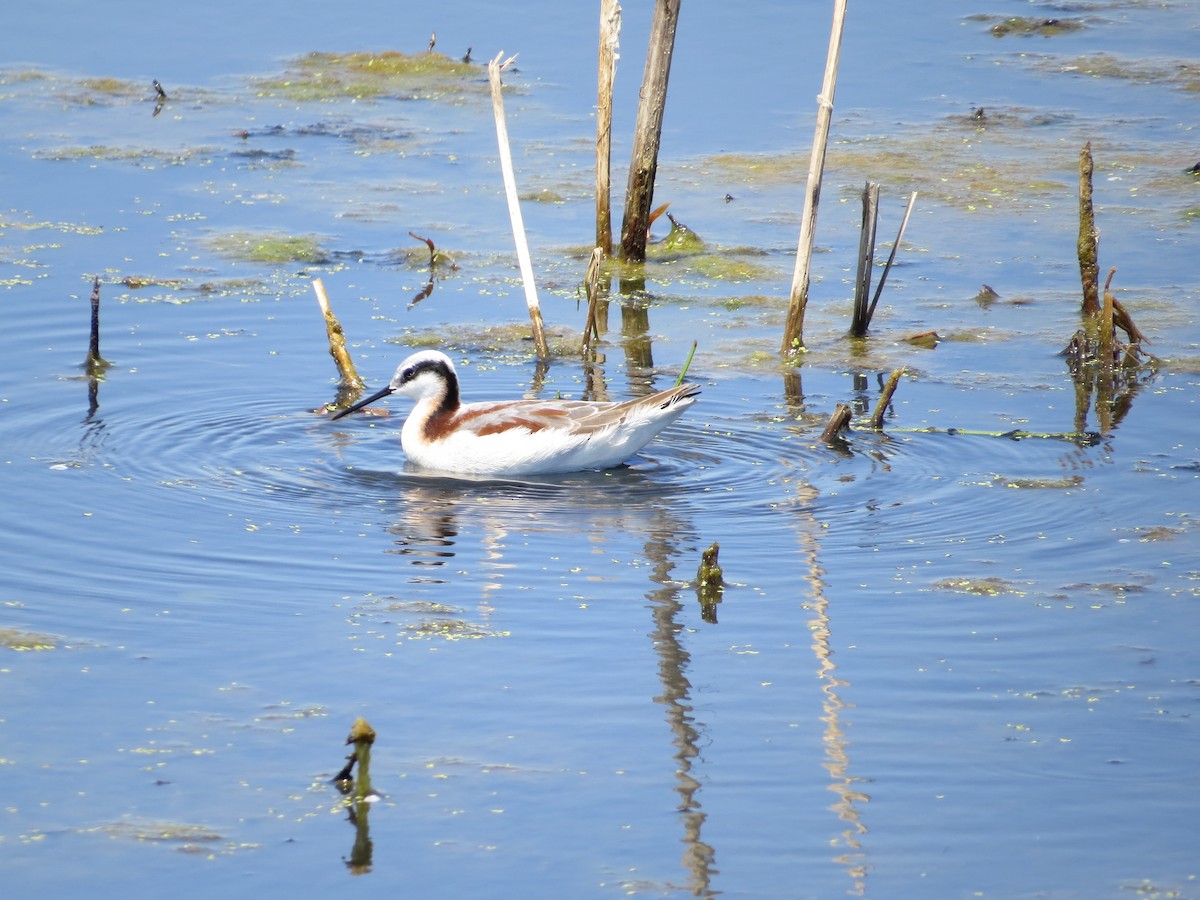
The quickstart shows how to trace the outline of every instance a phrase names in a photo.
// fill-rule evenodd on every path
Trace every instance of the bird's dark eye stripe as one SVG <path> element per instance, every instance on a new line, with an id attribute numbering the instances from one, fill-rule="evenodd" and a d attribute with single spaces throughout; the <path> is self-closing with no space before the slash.
<path id="1" fill-rule="evenodd" d="M 428 371 L 441 372 L 445 377 L 445 365 L 439 360 L 422 360 L 405 370 L 401 379 L 401 384 L 407 384 L 415 379 L 424 372 Z"/>

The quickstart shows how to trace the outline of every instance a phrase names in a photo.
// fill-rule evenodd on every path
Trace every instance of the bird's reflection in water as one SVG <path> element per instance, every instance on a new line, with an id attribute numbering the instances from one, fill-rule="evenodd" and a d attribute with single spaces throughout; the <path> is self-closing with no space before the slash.
<path id="1" fill-rule="evenodd" d="M 385 531 L 394 537 L 394 546 L 386 548 L 385 552 L 406 557 L 414 566 L 434 568 L 445 566 L 455 555 L 455 546 L 459 533 L 455 504 L 449 492 L 417 484 L 408 486 L 402 506 L 405 515 L 401 520 L 385 527 Z"/>
<path id="2" fill-rule="evenodd" d="M 390 523 L 384 529 L 394 542 L 385 551 L 405 558 L 421 571 L 410 579 L 424 584 L 449 582 L 467 567 L 462 560 L 448 565 L 457 556 L 477 554 L 475 540 L 481 545 L 480 561 L 485 563 L 483 603 L 500 588 L 504 571 L 518 567 L 507 551 L 527 547 L 526 537 L 542 532 L 567 535 L 597 544 L 632 537 L 651 566 L 646 594 L 652 619 L 647 635 L 657 660 L 661 690 L 653 699 L 664 706 L 671 735 L 670 757 L 685 850 L 682 861 L 693 896 L 710 896 L 717 851 L 701 838 L 706 817 L 700 802 L 701 783 L 693 770 L 700 755 L 704 726 L 694 718 L 688 669 L 691 659 L 681 640 L 687 629 L 680 620 L 686 608 L 679 598 L 686 583 L 675 574 L 685 548 L 695 549 L 695 529 L 683 494 L 674 484 L 669 471 L 626 468 L 604 472 L 512 480 L 467 479 L 408 473 L 377 473 L 366 476 L 379 482 L 367 486 L 372 493 L 384 492 L 398 499 L 387 506 Z M 444 574 L 439 578 L 430 570 L 439 568 Z"/>

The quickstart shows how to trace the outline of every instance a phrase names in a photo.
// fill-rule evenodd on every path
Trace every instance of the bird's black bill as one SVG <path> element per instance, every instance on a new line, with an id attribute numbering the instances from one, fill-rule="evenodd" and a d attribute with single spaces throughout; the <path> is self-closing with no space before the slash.
<path id="1" fill-rule="evenodd" d="M 337 420 L 393 393 L 393 388 L 389 385 L 376 393 L 333 415 L 330 420 Z"/>

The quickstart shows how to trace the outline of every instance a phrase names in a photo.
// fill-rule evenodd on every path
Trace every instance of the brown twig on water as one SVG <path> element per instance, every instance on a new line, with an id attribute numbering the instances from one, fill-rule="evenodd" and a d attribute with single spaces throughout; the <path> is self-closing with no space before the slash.
<path id="1" fill-rule="evenodd" d="M 502 92 L 501 71 L 516 59 L 515 55 L 502 62 L 504 55 L 501 51 L 488 65 L 489 78 L 497 135 L 500 161 L 516 248 L 531 324 L 536 353 L 540 361 L 547 362 L 550 357 L 544 331 L 543 321 L 518 197 L 506 124 Z"/>
<path id="2" fill-rule="evenodd" d="M 852 414 L 851 408 L 846 403 L 838 403 L 821 435 L 821 442 L 830 442 L 841 439 L 841 433 L 848 429 Z"/>
<path id="3" fill-rule="evenodd" d="M 804 318 L 808 297 L 811 261 L 817 212 L 829 129 L 832 116 L 843 28 L 846 12 L 847 0 L 836 0 L 825 72 L 821 92 L 818 98 L 818 110 L 812 152 L 810 158 L 803 214 L 787 315 L 781 347 L 781 354 L 792 354 L 804 349 L 803 332 Z"/>
<path id="4" fill-rule="evenodd" d="M 1110 285 L 1117 270 L 1114 266 L 1109 273 L 1104 286 L 1104 292 L 1113 309 L 1113 325 L 1122 329 L 1126 334 L 1131 344 L 1138 345 L 1151 342 L 1136 325 L 1128 311 L 1110 292 Z"/>
<path id="5" fill-rule="evenodd" d="M 883 419 L 905 369 L 901 368 L 893 371 L 885 384 L 878 402 L 869 421 L 870 427 L 875 430 L 881 430 L 883 426 Z"/>
<path id="6" fill-rule="evenodd" d="M 621 259 L 630 262 L 645 262 L 649 215 L 652 202 L 668 83 L 681 0 L 655 0 L 649 41 L 635 127 L 622 224 Z"/>
<path id="7" fill-rule="evenodd" d="M 1092 196 L 1093 159 L 1090 140 L 1081 150 L 1079 168 L 1079 225 L 1077 248 L 1082 286 L 1082 313 L 1087 316 L 1096 316 L 1100 311 L 1100 299 L 1098 289 L 1098 263 L 1097 256 L 1099 233 L 1096 229 Z"/>
<path id="8" fill-rule="evenodd" d="M 366 385 L 358 374 L 352 359 L 346 347 L 345 336 L 342 327 L 332 309 L 321 278 L 315 278 L 312 284 L 325 321 L 329 343 L 329 351 L 338 369 L 340 378 L 340 388 L 344 391 L 359 391 Z"/>
<path id="9" fill-rule="evenodd" d="M 458 268 L 452 258 L 447 254 L 439 252 L 432 240 L 409 231 L 408 235 L 416 240 L 425 243 L 429 250 L 429 277 L 427 282 L 408 304 L 410 310 L 433 293 L 437 276 L 436 271 L 441 266 L 447 266 L 452 270 Z"/>
<path id="10" fill-rule="evenodd" d="M 596 245 L 606 258 L 612 255 L 611 167 L 612 94 L 619 46 L 619 37 L 621 22 L 621 9 L 617 0 L 601 0 L 599 32 L 597 128 L 596 149 Z"/>
<path id="11" fill-rule="evenodd" d="M 430 254 L 429 263 L 431 270 L 436 261 L 436 250 L 434 242 L 430 239 L 416 234 L 410 230 L 408 233 L 410 237 L 427 245 Z"/>

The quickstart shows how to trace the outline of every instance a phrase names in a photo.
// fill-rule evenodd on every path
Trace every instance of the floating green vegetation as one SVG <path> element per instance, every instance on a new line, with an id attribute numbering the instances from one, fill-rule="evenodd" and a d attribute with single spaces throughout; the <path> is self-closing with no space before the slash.
<path id="1" fill-rule="evenodd" d="M 1102 78 L 1113 78 L 1142 83 L 1164 84 L 1193 93 L 1200 93 L 1200 63 L 1182 60 L 1170 61 L 1159 59 L 1128 59 L 1105 53 L 1097 53 L 1068 59 L 1049 58 L 1039 61 L 1039 67 L 1044 70 Z"/>
<path id="2" fill-rule="evenodd" d="M 993 22 L 989 29 L 990 33 L 997 37 L 1005 37 L 1010 35 L 1052 37 L 1081 30 L 1087 26 L 1079 19 L 1064 19 L 1016 16 L 997 20 L 994 16 L 976 15 L 967 17 L 972 20 Z"/>
<path id="3" fill-rule="evenodd" d="M 523 201 L 556 205 L 562 204 L 567 202 L 567 198 L 562 194 L 557 191 L 547 188 L 542 188 L 521 194 L 518 198 Z"/>
<path id="4" fill-rule="evenodd" d="M 945 590 L 980 596 L 998 596 L 1004 594 L 1013 594 L 1022 595 L 1026 592 L 1006 580 L 996 577 L 973 578 L 962 577 L 942 579 L 934 583 L 934 587 L 940 590 Z"/>
<path id="5" fill-rule="evenodd" d="M 116 97 L 145 96 L 147 92 L 147 86 L 109 77 L 83 78 L 79 84 L 92 93 Z"/>
<path id="6" fill-rule="evenodd" d="M 44 160 L 62 161 L 85 160 L 131 162 L 144 166 L 161 165 L 183 165 L 195 159 L 211 156 L 214 152 L 211 148 L 201 147 L 185 147 L 169 150 L 140 147 L 121 147 L 105 145 L 91 145 L 87 146 L 68 146 L 44 149 L 34 152 L 34 158 Z"/>
<path id="7" fill-rule="evenodd" d="M 35 651 L 56 649 L 59 645 L 59 638 L 54 636 L 40 633 L 24 631 L 14 628 L 0 627 L 0 646 L 16 651 Z"/>
<path id="8" fill-rule="evenodd" d="M 261 264 L 276 265 L 298 262 L 315 265 L 327 262 L 329 257 L 315 236 L 307 235 L 291 235 L 280 233 L 263 233 L 235 232 L 229 234 L 213 236 L 208 241 L 209 246 L 216 252 L 228 257 Z"/>
<path id="9" fill-rule="evenodd" d="M 350 98 L 360 99 L 381 97 L 422 98 L 426 99 L 461 93 L 473 87 L 482 90 L 481 69 L 471 63 L 453 60 L 437 52 L 426 52 L 409 55 L 398 51 L 385 51 L 378 53 L 362 52 L 344 53 L 314 52 L 294 60 L 282 76 L 258 81 L 254 85 L 261 95 L 316 102 Z"/>
<path id="10" fill-rule="evenodd" d="M 11 229 L 28 231 L 39 230 L 50 230 L 66 234 L 91 236 L 103 234 L 103 229 L 98 227 L 81 225 L 75 223 L 40 221 L 19 221 L 0 218 L 0 233 Z"/>
<path id="11" fill-rule="evenodd" d="M 669 243 L 665 240 L 648 244 L 646 249 L 647 259 L 645 263 L 627 262 L 612 257 L 604 262 L 604 272 L 608 277 L 626 281 L 643 279 L 661 282 L 682 283 L 698 277 L 709 281 L 742 282 L 761 280 L 779 280 L 780 272 L 760 261 L 764 255 L 760 250 L 747 248 L 711 249 L 689 231 L 690 237 Z"/>
<path id="12" fill-rule="evenodd" d="M 1186 529 L 1181 527 L 1157 526 L 1152 526 L 1148 527 L 1134 529 L 1140 542 L 1153 542 L 1173 540 L 1186 533 Z"/>
<path id="13" fill-rule="evenodd" d="M 245 278 L 226 278 L 205 281 L 194 285 L 193 290 L 206 297 L 229 296 L 242 296 L 262 293 L 267 294 L 274 293 L 274 289 L 259 279 Z"/>
<path id="14" fill-rule="evenodd" d="M 486 326 L 472 325 L 449 325 L 436 332 L 409 332 L 398 338 L 389 339 L 389 343 L 398 343 L 415 349 L 428 347 L 445 350 L 449 353 L 461 352 L 470 354 L 511 355 L 514 362 L 525 362 L 535 357 L 530 324 L 527 320 Z M 547 343 L 551 358 L 578 357 L 582 350 L 582 335 L 569 329 L 547 327 L 546 335 Z M 504 307 L 515 315 L 521 314 L 523 308 L 514 304 Z"/>
<path id="15" fill-rule="evenodd" d="M 411 623 L 404 626 L 409 637 L 414 639 L 427 638 L 441 638 L 447 640 L 476 639 L 495 635 L 495 633 L 482 626 L 461 619 L 447 618 L 445 619 L 432 619 L 417 623 Z"/>
<path id="16" fill-rule="evenodd" d="M 1014 489 L 1067 489 L 1079 486 L 1085 482 L 1082 476 L 1075 475 L 1066 477 L 1048 478 L 1035 478 L 1025 477 L 1011 478 L 996 476 L 992 482 L 997 486 Z"/>
<path id="17" fill-rule="evenodd" d="M 498 631 L 484 624 L 471 622 L 459 617 L 462 610 L 448 605 L 425 601 L 400 601 L 393 597 L 375 597 L 355 614 L 356 618 L 385 614 L 390 622 L 395 616 L 411 616 L 416 620 L 402 625 L 403 634 L 410 639 L 440 638 L 446 640 L 476 639 L 500 636 L 507 636 L 507 632 Z"/>
<path id="18" fill-rule="evenodd" d="M 49 80 L 49 76 L 45 72 L 35 69 L 20 69 L 18 70 L 8 70 L 0 72 L 0 86 L 4 86 L 34 82 L 44 82 Z"/>
<path id="19" fill-rule="evenodd" d="M 921 195 L 969 211 L 1009 208 L 1044 208 L 1048 197 L 1069 194 L 1071 177 L 1064 172 L 1063 181 L 1034 173 L 1027 161 L 1011 154 L 989 154 L 986 159 L 981 156 L 982 143 L 949 137 L 945 130 L 935 129 L 931 131 L 843 141 L 829 147 L 825 180 L 834 190 L 839 184 L 846 195 L 859 195 L 866 179 L 886 185 L 887 193 L 899 195 L 916 189 Z M 808 154 L 788 153 L 776 155 L 725 154 L 710 158 L 706 163 L 721 172 L 723 178 L 765 190 L 803 178 L 808 166 Z M 1023 140 L 1024 130 L 1015 131 L 1006 141 Z M 991 137 L 989 143 L 998 143 L 1001 138 Z"/>
<path id="20" fill-rule="evenodd" d="M 224 839 L 222 835 L 204 826 L 168 821 L 130 818 L 80 830 L 84 833 L 99 834 L 114 839 L 175 845 L 177 850 L 188 853 L 214 853 L 214 845 L 224 841 L 224 852 L 228 853 L 239 848 Z"/>
<path id="21" fill-rule="evenodd" d="M 161 278 L 153 276 L 137 276 L 131 275 L 123 278 L 120 283 L 125 287 L 132 290 L 139 290 L 149 287 L 164 287 L 177 290 L 183 288 L 187 282 L 181 279 Z"/>

